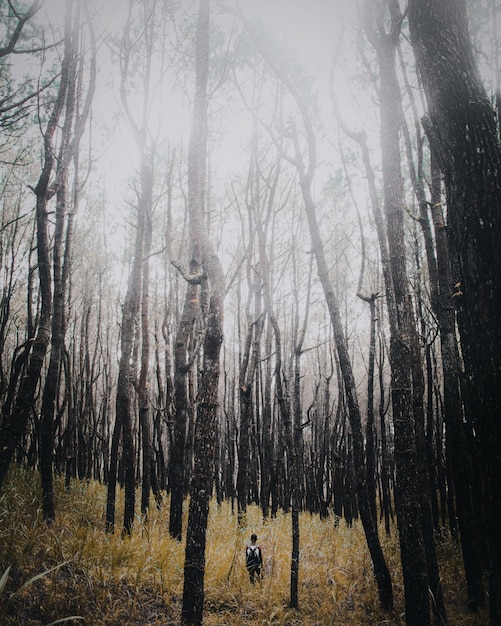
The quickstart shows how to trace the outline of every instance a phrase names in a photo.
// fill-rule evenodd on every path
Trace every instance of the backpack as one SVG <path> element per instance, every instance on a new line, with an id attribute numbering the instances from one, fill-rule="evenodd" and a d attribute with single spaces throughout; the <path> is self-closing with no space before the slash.
<path id="1" fill-rule="evenodd" d="M 261 566 L 261 550 L 259 546 L 248 546 L 246 549 L 246 564 L 247 568 L 253 568 Z"/>

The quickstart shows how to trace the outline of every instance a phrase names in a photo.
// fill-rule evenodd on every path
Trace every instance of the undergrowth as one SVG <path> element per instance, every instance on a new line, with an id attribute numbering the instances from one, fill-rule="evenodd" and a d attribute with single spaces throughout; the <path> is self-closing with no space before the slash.
<path id="1" fill-rule="evenodd" d="M 95 482 L 76 481 L 66 491 L 62 479 L 56 479 L 56 522 L 49 527 L 43 521 L 40 509 L 39 479 L 36 473 L 14 466 L 0 496 L 0 624 L 31 626 L 55 623 L 85 624 L 89 626 L 166 626 L 180 623 L 183 571 L 184 545 L 171 538 L 168 532 L 168 499 L 160 511 L 153 503 L 148 521 L 137 519 L 132 535 L 122 540 L 120 532 L 106 534 L 104 520 L 106 489 Z M 316 626 L 405 625 L 402 577 L 397 536 L 380 535 L 393 583 L 396 609 L 389 615 L 380 609 L 369 556 L 361 526 L 357 522 L 349 529 L 342 520 L 337 528 L 331 519 L 323 520 L 305 513 L 300 517 L 300 573 L 298 610 L 289 609 L 291 533 L 290 516 L 281 513 L 275 518 L 264 521 L 257 506 L 249 506 L 245 527 L 239 527 L 230 502 L 219 506 L 214 502 L 211 506 L 206 555 L 204 625 Z M 458 626 L 485 626 L 488 622 L 486 611 L 470 614 L 466 608 L 465 583 L 458 543 L 445 535 L 436 541 L 450 625 Z M 264 554 L 264 576 L 260 583 L 251 586 L 244 566 L 244 546 L 252 531 L 256 533 Z M 118 504 L 116 521 L 119 529 L 122 512 Z"/>

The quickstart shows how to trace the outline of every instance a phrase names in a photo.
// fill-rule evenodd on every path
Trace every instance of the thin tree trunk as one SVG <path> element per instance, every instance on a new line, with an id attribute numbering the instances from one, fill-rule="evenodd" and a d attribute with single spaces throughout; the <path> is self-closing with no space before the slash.
<path id="1" fill-rule="evenodd" d="M 275 378 L 276 394 L 280 409 L 280 413 L 283 421 L 290 467 L 289 480 L 291 491 L 292 548 L 291 557 L 290 593 L 289 607 L 298 609 L 298 593 L 300 544 L 299 523 L 299 504 L 298 500 L 299 484 L 297 451 L 294 434 L 294 425 L 291 411 L 290 398 L 286 387 L 283 383 L 281 334 L 275 315 L 270 311 L 270 320 L 273 328 L 275 339 Z"/>
<path id="2" fill-rule="evenodd" d="M 150 495 L 153 481 L 151 476 L 154 471 L 153 452 L 152 418 L 150 410 L 150 401 L 148 389 L 148 381 L 150 350 L 149 309 L 149 259 L 151 250 L 152 230 L 152 220 L 153 166 L 152 162 L 144 162 L 141 173 L 141 184 L 142 194 L 141 203 L 145 221 L 142 269 L 141 325 L 141 362 L 138 386 L 139 418 L 142 441 L 142 476 L 141 513 L 145 518 L 148 514 Z"/>
<path id="3" fill-rule="evenodd" d="M 367 479 L 360 410 L 356 393 L 356 386 L 350 361 L 346 338 L 343 329 L 338 305 L 335 294 L 330 281 L 320 233 L 315 213 L 315 207 L 311 195 L 309 177 L 300 167 L 300 182 L 310 230 L 310 234 L 317 264 L 318 275 L 323 288 L 331 320 L 343 380 L 347 399 L 348 411 L 353 438 L 353 449 L 356 477 L 357 495 L 361 518 L 374 567 L 374 571 L 379 591 L 379 595 L 382 606 L 385 610 L 391 610 L 393 603 L 393 597 L 391 580 L 378 537 L 376 520 L 372 517 L 367 486 Z M 296 147 L 296 160 L 300 158 L 300 152 Z"/>
<path id="4" fill-rule="evenodd" d="M 188 424 L 190 419 L 188 381 L 188 375 L 193 363 L 193 357 L 190 353 L 190 340 L 192 336 L 196 318 L 199 314 L 199 307 L 198 280 L 187 284 L 184 304 L 174 343 L 174 413 L 173 438 L 169 468 L 169 482 L 171 493 L 171 500 L 169 522 L 169 534 L 180 541 L 182 536 L 182 512 L 185 490 L 187 466 L 185 462 Z M 199 263 L 192 259 L 190 269 L 190 275 L 198 275 Z"/>

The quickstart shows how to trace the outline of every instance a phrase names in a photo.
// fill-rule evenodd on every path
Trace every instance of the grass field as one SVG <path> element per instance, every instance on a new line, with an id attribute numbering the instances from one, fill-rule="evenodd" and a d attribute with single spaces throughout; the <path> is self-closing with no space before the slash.
<path id="1" fill-rule="evenodd" d="M 92 626 L 164 626 L 180 623 L 183 571 L 184 545 L 170 538 L 168 531 L 168 499 L 161 511 L 153 507 L 148 524 L 138 519 L 131 537 L 122 540 L 119 532 L 111 535 L 104 532 L 105 488 L 97 483 L 75 482 L 67 492 L 61 481 L 56 479 L 57 521 L 48 529 L 41 516 L 38 474 L 14 467 L 0 497 L 0 577 L 0 624 L 31 626 L 54 623 L 71 623 Z M 207 539 L 204 624 L 213 626 L 282 625 L 324 626 L 405 625 L 402 581 L 397 534 L 381 539 L 393 582 L 396 609 L 390 614 L 381 611 L 363 531 L 359 522 L 349 528 L 341 521 L 336 529 L 332 519 L 322 520 L 308 514 L 301 514 L 299 610 L 288 609 L 290 577 L 291 523 L 288 515 L 280 514 L 274 519 L 263 521 L 260 510 L 253 506 L 249 508 L 245 527 L 240 529 L 229 502 L 220 507 L 212 503 Z M 489 623 L 486 612 L 471 614 L 466 609 L 465 583 L 458 544 L 448 536 L 436 538 L 449 622 L 453 626 L 483 626 Z M 244 565 L 244 546 L 252 532 L 256 533 L 264 554 L 264 576 L 261 583 L 251 586 Z M 117 527 L 121 521 L 120 505 L 117 511 Z"/>

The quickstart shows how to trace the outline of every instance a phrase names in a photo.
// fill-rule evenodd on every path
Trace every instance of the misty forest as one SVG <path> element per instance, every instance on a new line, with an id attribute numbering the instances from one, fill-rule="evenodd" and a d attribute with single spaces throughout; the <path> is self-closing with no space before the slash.
<path id="1" fill-rule="evenodd" d="M 501 612 L 501 6 L 497 0 L 7 0 L 0 0 L 0 616 L 1 624 L 182 625 L 500 625 Z M 263 553 L 262 573 L 250 581 L 244 554 L 254 533 Z"/>

